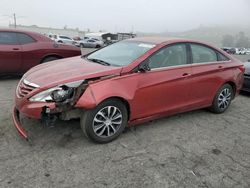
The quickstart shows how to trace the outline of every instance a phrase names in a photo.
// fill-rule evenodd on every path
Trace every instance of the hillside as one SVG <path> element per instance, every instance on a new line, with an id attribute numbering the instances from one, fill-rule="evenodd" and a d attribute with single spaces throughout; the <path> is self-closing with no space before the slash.
<path id="1" fill-rule="evenodd" d="M 152 35 L 163 36 L 171 36 L 187 38 L 200 40 L 208 42 L 214 44 L 218 46 L 222 46 L 221 42 L 224 35 L 225 35 L 229 34 L 234 36 L 238 34 L 240 31 L 244 32 L 246 36 L 250 38 L 250 25 L 249 27 L 235 26 L 226 26 L 222 27 L 220 26 L 217 26 L 213 27 L 200 27 L 192 30 L 181 32 L 172 33 L 168 32 L 160 33 L 147 33 L 137 32 L 138 36 L 148 36 Z"/>

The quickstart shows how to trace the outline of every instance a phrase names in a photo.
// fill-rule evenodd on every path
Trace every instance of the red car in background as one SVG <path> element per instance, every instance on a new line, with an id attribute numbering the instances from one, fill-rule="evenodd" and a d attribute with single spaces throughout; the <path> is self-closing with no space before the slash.
<path id="1" fill-rule="evenodd" d="M 32 67 L 42 63 L 58 59 L 80 55 L 81 53 L 80 49 L 74 46 L 59 44 L 55 43 L 54 41 L 47 37 L 38 33 L 13 29 L 0 29 L 0 74 L 23 74 Z"/>
<path id="2" fill-rule="evenodd" d="M 127 125 L 134 125 L 161 117 L 202 108 L 208 108 L 215 113 L 222 113 L 226 111 L 234 98 L 239 92 L 242 86 L 244 69 L 243 64 L 222 50 L 201 42 L 183 39 L 153 38 L 134 38 L 110 45 L 85 56 L 65 59 L 34 67 L 23 76 L 16 89 L 15 106 L 13 113 L 13 121 L 20 134 L 27 139 L 28 137 L 19 120 L 19 114 L 52 123 L 56 119 L 68 120 L 74 118 L 81 118 L 80 124 L 86 136 L 96 142 L 103 143 L 109 142 L 118 137 Z"/>

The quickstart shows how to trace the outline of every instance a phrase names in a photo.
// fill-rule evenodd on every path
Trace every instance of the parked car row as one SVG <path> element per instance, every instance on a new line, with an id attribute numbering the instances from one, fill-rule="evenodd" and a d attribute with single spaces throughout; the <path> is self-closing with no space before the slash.
<path id="1" fill-rule="evenodd" d="M 74 45 L 78 47 L 85 48 L 83 47 L 94 48 L 99 48 L 104 46 L 104 42 L 98 39 L 89 37 L 82 37 L 84 38 L 78 37 L 74 37 L 73 39 L 69 37 L 62 35 L 49 34 L 48 36 L 53 40 L 59 43 L 69 44 L 70 45 Z"/>
<path id="2" fill-rule="evenodd" d="M 230 54 L 241 55 L 246 55 L 250 54 L 250 48 L 237 48 L 223 47 L 222 49 L 228 53 Z"/>

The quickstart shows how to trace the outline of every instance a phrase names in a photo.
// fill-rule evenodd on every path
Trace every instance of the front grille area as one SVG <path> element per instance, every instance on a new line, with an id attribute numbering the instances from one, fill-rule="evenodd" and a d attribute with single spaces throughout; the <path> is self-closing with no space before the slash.
<path id="1" fill-rule="evenodd" d="M 21 80 L 18 86 L 17 91 L 17 96 L 20 98 L 25 97 L 27 95 L 36 88 L 40 86 L 38 86 L 29 82 L 24 79 L 25 80 Z"/>

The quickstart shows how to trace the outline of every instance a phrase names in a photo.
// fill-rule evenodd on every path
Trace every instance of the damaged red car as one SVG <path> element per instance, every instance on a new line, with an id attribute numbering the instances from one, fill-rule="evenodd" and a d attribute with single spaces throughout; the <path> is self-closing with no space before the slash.
<path id="1" fill-rule="evenodd" d="M 58 60 L 53 63 L 47 63 L 36 66 L 27 72 L 20 81 L 16 89 L 15 106 L 13 113 L 14 124 L 19 132 L 23 137 L 28 138 L 28 134 L 19 121 L 19 115 L 22 114 L 30 118 L 41 119 L 47 124 L 51 124 L 57 119 L 68 120 L 74 118 L 80 118 L 80 125 L 85 135 L 92 140 L 99 143 L 104 143 L 112 141 L 120 135 L 126 126 L 130 126 L 145 122 L 165 116 L 202 108 L 208 108 L 215 113 L 222 113 L 226 111 L 234 98 L 239 92 L 242 86 L 244 69 L 243 64 L 222 50 L 201 42 L 183 39 L 163 38 L 146 37 L 126 40 L 111 45 L 84 56 Z"/>

